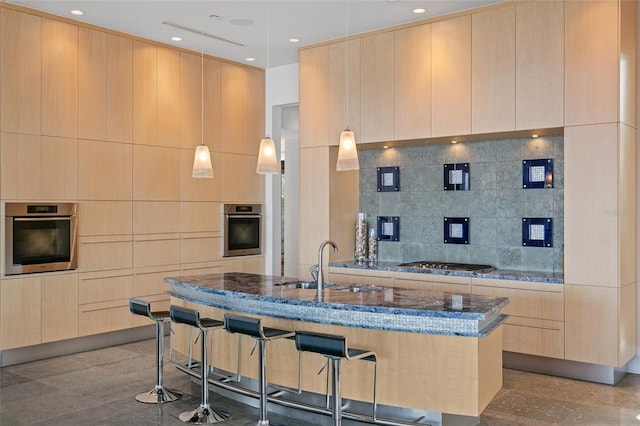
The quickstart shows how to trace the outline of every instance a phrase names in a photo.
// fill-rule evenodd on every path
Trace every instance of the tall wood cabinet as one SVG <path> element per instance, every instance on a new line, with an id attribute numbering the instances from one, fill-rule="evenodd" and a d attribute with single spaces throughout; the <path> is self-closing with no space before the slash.
<path id="1" fill-rule="evenodd" d="M 255 173 L 259 141 L 264 135 L 264 70 L 213 58 L 59 18 L 0 1 L 0 201 L 62 201 L 79 203 L 78 270 L 69 272 L 0 277 L 0 351 L 151 324 L 129 314 L 128 298 L 141 297 L 161 306 L 168 301 L 163 277 L 178 275 L 184 271 L 196 273 L 237 270 L 263 272 L 264 256 L 223 259 L 221 252 L 222 205 L 225 201 L 264 203 L 264 177 Z M 191 175 L 194 148 L 204 140 L 212 151 L 215 179 L 192 179 Z M 204 102 L 204 124 L 201 119 L 201 98 Z"/>
<path id="2" fill-rule="evenodd" d="M 361 131 L 360 142 L 371 142 L 383 140 L 391 140 L 394 136 L 394 32 L 385 32 L 361 38 Z"/>

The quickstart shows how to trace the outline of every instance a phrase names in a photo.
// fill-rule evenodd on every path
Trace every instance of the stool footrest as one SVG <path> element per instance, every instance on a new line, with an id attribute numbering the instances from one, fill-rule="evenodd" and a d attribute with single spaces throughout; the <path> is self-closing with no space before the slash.
<path id="1" fill-rule="evenodd" d="M 213 424 L 224 421 L 230 417 L 230 414 L 224 410 L 213 408 L 207 405 L 201 405 L 195 410 L 185 412 L 179 415 L 179 418 L 182 422 L 190 424 Z"/>

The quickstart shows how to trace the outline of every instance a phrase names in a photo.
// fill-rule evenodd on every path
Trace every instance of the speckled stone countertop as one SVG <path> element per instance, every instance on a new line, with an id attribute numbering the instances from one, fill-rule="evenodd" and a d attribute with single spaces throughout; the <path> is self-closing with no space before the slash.
<path id="1" fill-rule="evenodd" d="M 300 281 L 298 279 L 245 273 L 224 273 L 166 278 L 163 280 L 170 285 L 169 295 L 199 304 L 252 314 L 326 324 L 406 332 L 482 337 L 499 325 L 507 317 L 500 312 L 508 302 L 507 298 L 472 295 L 455 295 L 444 292 L 376 287 L 365 287 L 356 292 L 348 285 L 329 286 L 324 289 L 322 301 L 317 301 L 317 289 L 292 288 L 282 284 Z"/>
<path id="2" fill-rule="evenodd" d="M 417 267 L 399 266 L 399 263 L 387 262 L 378 262 L 374 264 L 364 263 L 358 263 L 354 261 L 345 261 L 343 262 L 333 262 L 328 265 L 331 267 L 336 267 L 356 269 L 388 271 L 454 276 L 493 279 L 522 281 L 560 284 L 564 284 L 563 275 L 560 273 L 549 273 L 530 271 L 522 271 L 495 269 L 488 272 L 477 272 L 453 270 L 430 269 Z"/>

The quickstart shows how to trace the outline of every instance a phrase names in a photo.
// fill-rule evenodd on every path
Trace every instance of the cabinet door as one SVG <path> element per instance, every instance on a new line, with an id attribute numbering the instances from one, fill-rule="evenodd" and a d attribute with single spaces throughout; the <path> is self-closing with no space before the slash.
<path id="1" fill-rule="evenodd" d="M 432 137 L 466 134 L 471 133 L 471 16 L 463 16 L 432 23 Z"/>
<path id="2" fill-rule="evenodd" d="M 361 60 L 361 39 L 354 39 L 347 42 L 340 42 L 329 45 L 329 122 L 328 141 L 329 145 L 339 145 L 340 133 L 347 128 L 354 132 L 357 142 L 360 136 L 361 130 L 360 122 L 361 118 L 361 84 L 360 80 Z"/>
<path id="3" fill-rule="evenodd" d="M 563 126 L 564 118 L 564 2 L 544 1 L 532 1 L 516 3 L 516 130 L 536 129 Z"/>
<path id="4" fill-rule="evenodd" d="M 300 148 L 323 146 L 328 145 L 329 137 L 328 129 L 329 117 L 329 46 L 321 46 L 313 48 L 301 50 L 299 54 L 299 79 L 300 83 L 299 94 Z"/>
<path id="5" fill-rule="evenodd" d="M 565 126 L 617 122 L 618 113 L 618 1 L 566 1 L 565 9 Z"/>
<path id="6" fill-rule="evenodd" d="M 510 6 L 478 13 L 472 14 L 472 133 L 482 133 L 506 131 L 515 129 L 515 6 Z"/>
<path id="7" fill-rule="evenodd" d="M 361 142 L 372 142 L 393 140 L 394 134 L 394 36 L 392 31 L 362 38 L 361 45 Z"/>
<path id="8" fill-rule="evenodd" d="M 41 343 L 41 277 L 30 277 L 28 278 L 19 278 L 7 279 L 0 281 L 0 327 L 1 349 L 8 349 L 33 345 Z"/>
<path id="9" fill-rule="evenodd" d="M 227 63 L 221 63 L 220 77 L 221 89 L 221 134 L 222 151 L 226 153 L 257 155 L 260 141 L 264 136 L 264 104 L 255 100 L 264 99 L 265 90 L 264 83 L 264 72 L 250 69 Z"/>
<path id="10" fill-rule="evenodd" d="M 42 135 L 67 137 L 74 138 L 78 136 L 78 26 L 48 19 L 43 19 L 42 24 Z"/>
<path id="11" fill-rule="evenodd" d="M 41 55 L 42 49 L 41 18 L 24 13 L 2 8 L 0 12 L 0 37 L 2 41 L 2 49 L 0 49 L 0 76 L 0 128 L 4 132 L 30 133 L 39 135 L 41 131 L 42 91 L 42 78 Z"/>
<path id="12" fill-rule="evenodd" d="M 158 61 L 157 46 L 139 41 L 133 41 L 133 142 L 137 144 L 155 145 L 157 141 L 158 67 Z"/>
<path id="13" fill-rule="evenodd" d="M 42 277 L 42 343 L 72 338 L 78 336 L 78 274 L 72 273 L 73 274 L 50 275 Z"/>
<path id="14" fill-rule="evenodd" d="M 159 146 L 180 147 L 179 126 L 179 113 L 180 59 L 180 54 L 176 51 L 172 49 L 162 48 L 158 48 L 157 53 L 157 66 L 158 64 L 157 75 L 157 140 Z"/>
<path id="15" fill-rule="evenodd" d="M 394 32 L 395 42 L 395 67 L 394 76 L 395 98 L 394 119 L 395 139 L 406 139 L 427 138 L 431 136 L 431 26 L 427 24 L 400 30 Z"/>
<path id="16" fill-rule="evenodd" d="M 133 43 L 131 39 L 119 36 L 107 34 L 106 84 L 107 108 L 106 113 L 107 129 L 107 141 L 131 143 L 132 139 L 133 117 Z"/>
<path id="17" fill-rule="evenodd" d="M 105 33 L 85 28 L 79 28 L 78 77 L 78 103 L 79 107 L 78 130 L 79 138 L 85 139 L 106 140 L 107 96 L 106 72 L 107 50 L 107 37 Z"/>

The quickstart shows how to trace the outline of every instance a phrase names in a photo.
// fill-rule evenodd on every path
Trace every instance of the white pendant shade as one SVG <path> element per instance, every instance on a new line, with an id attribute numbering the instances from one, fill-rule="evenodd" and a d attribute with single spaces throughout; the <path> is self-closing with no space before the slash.
<path id="1" fill-rule="evenodd" d="M 354 132 L 347 129 L 341 132 L 336 170 L 340 171 L 359 170 L 359 164 L 356 144 Z"/>
<path id="2" fill-rule="evenodd" d="M 197 146 L 194 157 L 192 176 L 194 178 L 212 178 L 214 177 L 210 153 L 208 147 L 203 144 Z"/>
<path id="3" fill-rule="evenodd" d="M 275 143 L 269 136 L 261 140 L 260 144 L 258 161 L 256 169 L 256 173 L 261 174 L 280 174 L 280 168 L 276 154 Z"/>

